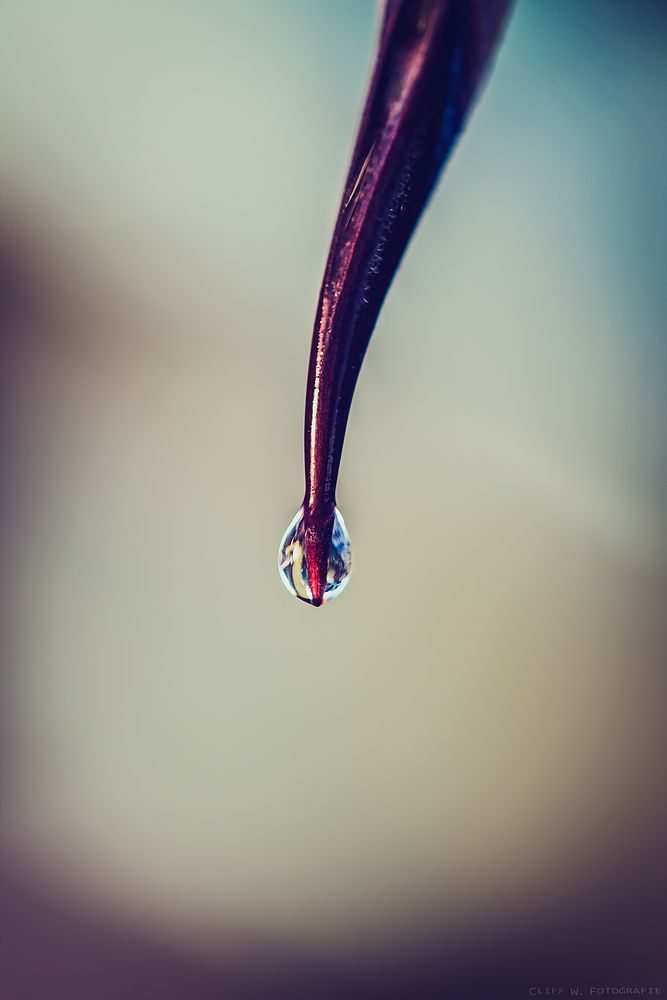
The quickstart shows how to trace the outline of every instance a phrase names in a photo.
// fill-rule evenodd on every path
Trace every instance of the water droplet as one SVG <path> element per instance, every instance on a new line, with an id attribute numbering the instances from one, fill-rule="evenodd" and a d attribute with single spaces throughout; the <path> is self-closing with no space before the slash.
<path id="1" fill-rule="evenodd" d="M 281 541 L 278 554 L 278 565 L 280 576 L 285 586 L 291 594 L 307 602 L 312 602 L 312 591 L 309 583 L 305 548 L 305 536 L 304 511 L 301 507 L 288 527 Z M 323 599 L 325 603 L 331 601 L 341 593 L 350 578 L 351 570 L 351 549 L 349 536 L 341 512 L 336 507 L 330 552 L 328 563 L 327 579 Z"/>

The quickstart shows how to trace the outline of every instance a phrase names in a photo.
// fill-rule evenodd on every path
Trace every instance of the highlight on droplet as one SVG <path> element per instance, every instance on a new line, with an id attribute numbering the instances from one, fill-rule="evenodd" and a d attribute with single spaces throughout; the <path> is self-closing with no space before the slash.
<path id="1" fill-rule="evenodd" d="M 280 543 L 278 555 L 278 568 L 281 579 L 288 591 L 294 596 L 308 603 L 313 603 L 312 592 L 309 580 L 306 556 L 304 511 L 302 506 L 289 525 Z M 341 512 L 336 508 L 323 602 L 330 602 L 340 594 L 347 584 L 351 574 L 351 547 L 348 533 Z"/>

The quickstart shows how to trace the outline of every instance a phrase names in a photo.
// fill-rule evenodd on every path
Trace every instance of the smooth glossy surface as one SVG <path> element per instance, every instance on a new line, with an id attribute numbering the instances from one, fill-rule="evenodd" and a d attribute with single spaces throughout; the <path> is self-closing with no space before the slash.
<path id="1" fill-rule="evenodd" d="M 291 594 L 308 603 L 315 604 L 309 578 L 306 554 L 306 528 L 303 506 L 297 513 L 288 527 L 281 541 L 278 556 L 278 567 L 281 578 L 285 586 Z M 349 536 L 341 512 L 336 507 L 335 511 L 331 545 L 329 553 L 325 586 L 322 597 L 322 603 L 327 603 L 339 595 L 347 584 L 351 573 L 351 549 Z"/>
<path id="2" fill-rule="evenodd" d="M 349 411 L 364 356 L 379 313 L 401 259 L 430 194 L 466 120 L 506 19 L 511 0 L 389 0 L 384 4 L 376 58 L 327 259 L 314 323 L 307 383 L 304 434 L 306 543 L 314 605 L 321 604 L 326 584 L 327 562 L 337 481 Z"/>

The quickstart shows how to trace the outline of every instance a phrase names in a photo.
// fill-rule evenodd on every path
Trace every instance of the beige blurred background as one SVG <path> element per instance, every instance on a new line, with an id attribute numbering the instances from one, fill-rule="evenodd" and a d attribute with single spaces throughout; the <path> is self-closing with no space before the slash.
<path id="1" fill-rule="evenodd" d="M 338 497 L 353 542 L 354 576 L 341 600 L 317 613 L 287 596 L 276 574 L 276 544 L 301 500 L 303 396 L 311 325 L 324 259 L 371 55 L 375 20 L 374 3 L 92 2 L 3 2 L 0 48 L 1 239 L 10 296 L 3 329 L 4 567 L 4 789 L 0 828 L 4 858 L 32 878 L 198 952 L 261 935 L 337 952 L 409 933 L 436 911 L 444 927 L 554 904 L 651 851 L 659 829 L 665 552 L 664 129 L 655 128 L 666 80 L 664 17 L 657 4 L 520 2 L 488 87 L 391 291 L 371 346 L 351 417 Z"/>

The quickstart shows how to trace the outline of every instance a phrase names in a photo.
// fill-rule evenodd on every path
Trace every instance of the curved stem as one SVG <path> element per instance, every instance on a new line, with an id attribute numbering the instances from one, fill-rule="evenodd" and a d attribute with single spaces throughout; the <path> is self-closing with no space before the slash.
<path id="1" fill-rule="evenodd" d="M 335 492 L 348 416 L 360 367 L 381 306 L 403 253 L 441 169 L 456 140 L 498 36 L 509 5 L 509 0 L 386 0 L 377 54 L 328 257 L 315 320 L 308 375 L 305 420 L 305 491 L 306 553 L 314 604 L 322 603 L 335 502 Z"/>

